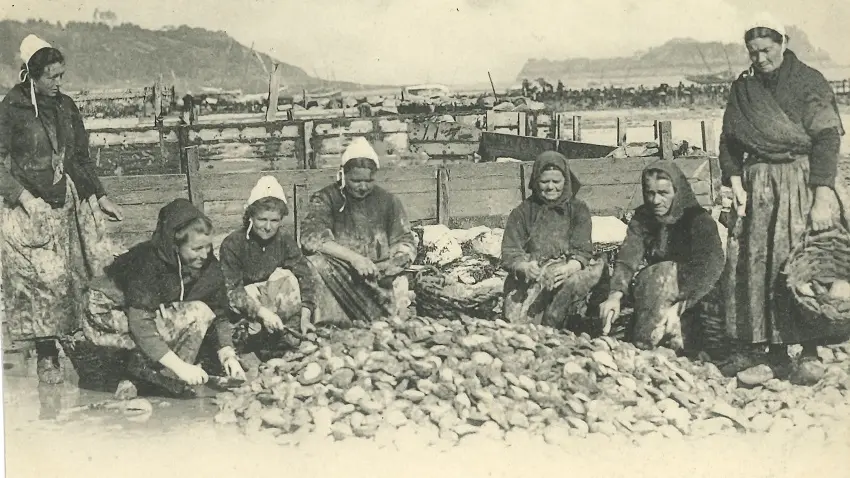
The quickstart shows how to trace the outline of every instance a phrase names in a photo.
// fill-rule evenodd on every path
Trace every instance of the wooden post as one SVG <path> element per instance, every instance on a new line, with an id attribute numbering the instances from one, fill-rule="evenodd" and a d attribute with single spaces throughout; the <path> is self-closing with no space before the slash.
<path id="1" fill-rule="evenodd" d="M 161 75 L 156 81 L 154 87 L 154 93 L 153 97 L 154 101 L 154 111 L 155 123 L 159 121 L 162 116 L 162 105 L 163 101 L 162 88 L 162 79 Z"/>
<path id="2" fill-rule="evenodd" d="M 487 110 L 485 114 L 485 125 L 486 131 L 491 132 L 495 131 L 495 121 L 494 117 L 496 112 L 492 110 Z"/>
<path id="3" fill-rule="evenodd" d="M 566 133 L 568 130 L 567 126 L 568 120 L 570 123 L 570 128 L 572 119 L 565 113 L 559 113 L 558 124 L 558 137 L 555 139 L 566 139 Z"/>
<path id="4" fill-rule="evenodd" d="M 521 194 L 522 200 L 525 200 L 531 192 L 528 189 L 528 180 L 530 177 L 530 170 L 534 165 L 526 163 L 521 163 L 519 166 L 519 180 L 520 182 L 519 187 Z"/>
<path id="5" fill-rule="evenodd" d="M 302 89 L 302 101 L 303 105 L 302 105 L 306 110 L 307 106 L 307 93 L 306 89 Z"/>
<path id="6" fill-rule="evenodd" d="M 301 246 L 300 239 L 304 217 L 306 217 L 306 208 L 309 200 L 307 184 L 299 184 L 301 183 L 293 185 L 293 195 L 291 213 L 293 216 L 296 242 Z"/>
<path id="7" fill-rule="evenodd" d="M 448 226 L 450 221 L 449 196 L 449 174 L 448 169 L 442 166 L 437 169 L 437 183 L 436 187 L 437 193 L 437 223 Z"/>
<path id="8" fill-rule="evenodd" d="M 573 141 L 578 142 L 582 142 L 581 127 L 581 116 L 573 116 L 572 121 Z"/>
<path id="9" fill-rule="evenodd" d="M 518 128 L 518 136 L 527 136 L 527 122 L 528 118 L 526 112 L 520 112 L 517 114 Z"/>
<path id="10" fill-rule="evenodd" d="M 270 74 L 268 101 L 266 113 L 266 121 L 274 121 L 277 113 L 277 109 L 280 85 L 280 77 L 279 73 L 280 65 L 276 62 Z"/>
<path id="11" fill-rule="evenodd" d="M 661 155 L 661 159 L 672 160 L 673 158 L 672 129 L 672 125 L 670 121 L 659 121 L 658 124 L 659 144 L 659 148 Z"/>
<path id="12" fill-rule="evenodd" d="M 657 141 L 659 138 L 659 122 L 658 120 L 654 120 L 653 125 L 653 135 L 654 133 L 653 139 Z"/>
<path id="13" fill-rule="evenodd" d="M 716 143 L 714 128 L 712 123 L 708 121 L 701 121 L 702 141 L 702 148 L 708 155 L 712 201 L 714 205 L 722 205 L 722 200 L 721 194 L 722 186 L 722 173 L 715 145 Z"/>
<path id="14" fill-rule="evenodd" d="M 312 135 L 314 127 L 314 123 L 311 119 L 306 121 L 301 121 L 299 126 L 300 130 L 300 141 L 299 150 L 303 155 L 301 159 L 301 167 L 304 169 L 317 169 L 316 159 L 312 145 Z"/>
<path id="15" fill-rule="evenodd" d="M 532 112 L 528 119 L 530 119 L 529 124 L 529 135 L 533 137 L 538 137 L 539 131 L 538 121 L 539 117 L 539 112 Z"/>
<path id="16" fill-rule="evenodd" d="M 622 146 L 627 144 L 627 128 L 626 119 L 622 117 L 618 117 L 616 120 L 617 140 L 617 146 Z"/>
<path id="17" fill-rule="evenodd" d="M 205 212 L 202 182 L 200 176 L 199 150 L 197 146 L 193 146 L 186 149 L 186 162 L 185 167 L 187 178 L 189 199 L 201 212 Z"/>

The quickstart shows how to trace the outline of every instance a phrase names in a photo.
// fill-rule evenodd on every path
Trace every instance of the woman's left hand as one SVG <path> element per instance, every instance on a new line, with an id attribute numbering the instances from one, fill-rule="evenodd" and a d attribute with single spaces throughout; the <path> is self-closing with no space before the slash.
<path id="1" fill-rule="evenodd" d="M 812 206 L 810 214 L 811 227 L 813 231 L 818 232 L 829 229 L 833 226 L 832 213 L 831 209 L 827 203 L 815 200 Z"/>
<path id="2" fill-rule="evenodd" d="M 111 201 L 107 196 L 103 196 L 98 200 L 98 204 L 102 212 L 112 221 L 123 221 L 123 214 L 120 207 Z"/>
<path id="3" fill-rule="evenodd" d="M 218 357 L 226 373 L 229 377 L 244 380 L 246 379 L 245 373 L 237 357 L 235 350 L 231 347 L 228 346 L 223 348 L 218 351 Z"/>
<path id="4" fill-rule="evenodd" d="M 300 326 L 300 332 L 302 335 L 306 335 L 310 332 L 316 330 L 314 326 L 311 321 L 312 313 L 307 307 L 302 307 L 301 311 Z"/>
<path id="5" fill-rule="evenodd" d="M 570 262 L 547 268 L 546 277 L 544 280 L 544 284 L 548 290 L 554 290 L 561 286 L 567 278 L 579 270 L 582 267 L 575 261 L 570 261 Z"/>

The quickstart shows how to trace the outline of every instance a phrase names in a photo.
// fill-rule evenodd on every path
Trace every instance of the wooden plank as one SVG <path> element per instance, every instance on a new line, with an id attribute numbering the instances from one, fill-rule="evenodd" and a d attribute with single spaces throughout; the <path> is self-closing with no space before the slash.
<path id="1" fill-rule="evenodd" d="M 409 151 L 415 153 L 424 153 L 432 157 L 438 156 L 440 157 L 447 156 L 470 157 L 479 151 L 479 143 L 463 142 L 465 143 L 434 143 L 418 142 L 409 144 Z"/>
<path id="2" fill-rule="evenodd" d="M 523 136 L 528 136 L 528 116 L 526 112 L 517 112 L 517 119 L 518 135 Z"/>
<path id="3" fill-rule="evenodd" d="M 616 145 L 621 146 L 627 144 L 627 126 L 625 118 L 619 117 L 616 119 L 617 139 Z"/>
<path id="4" fill-rule="evenodd" d="M 661 159 L 672 160 L 673 156 L 672 125 L 671 121 L 661 121 L 658 123 L 659 145 L 659 149 L 661 153 Z"/>
<path id="5" fill-rule="evenodd" d="M 442 167 L 437 170 L 436 192 L 437 212 L 437 222 L 440 224 L 447 225 L 450 220 L 450 195 L 449 188 L 450 184 L 449 179 L 449 173 L 447 169 Z"/>
<path id="6" fill-rule="evenodd" d="M 522 201 L 520 189 L 516 187 L 508 189 L 483 191 L 465 189 L 462 184 L 453 183 L 450 205 L 453 218 L 472 216 L 506 215 Z"/>
<path id="7" fill-rule="evenodd" d="M 314 169 L 317 167 L 315 159 L 315 152 L 313 146 L 313 141 L 312 137 L 314 129 L 314 125 L 313 121 L 306 121 L 301 124 L 302 129 L 301 134 L 301 151 L 302 157 L 299 158 L 304 169 Z"/>
<path id="8" fill-rule="evenodd" d="M 157 204 L 179 198 L 188 198 L 188 187 L 187 176 L 180 174 L 173 175 L 112 176 L 108 177 L 100 177 L 101 182 L 111 198 L 116 204 L 124 206 L 129 205 L 146 205 Z"/>
<path id="9" fill-rule="evenodd" d="M 702 143 L 703 150 L 709 155 L 709 163 L 711 187 L 711 194 L 713 205 L 721 205 L 722 201 L 722 172 L 720 168 L 720 164 L 716 152 L 716 138 L 714 128 L 712 123 L 708 121 L 701 121 Z"/>
<path id="10" fill-rule="evenodd" d="M 295 184 L 293 187 L 293 198 L 290 209 L 290 216 L 292 216 L 294 223 L 295 238 L 300 247 L 300 240 L 304 219 L 306 218 L 309 204 L 309 196 L 306 184 Z"/>
<path id="11" fill-rule="evenodd" d="M 582 116 L 572 116 L 572 140 L 576 142 L 582 142 Z"/>
<path id="12" fill-rule="evenodd" d="M 199 158 L 199 152 L 197 147 L 189 147 L 186 151 L 186 162 L 185 169 L 187 176 L 189 199 L 201 212 L 205 211 L 204 203 L 203 180 L 199 172 L 200 167 Z"/>
<path id="13" fill-rule="evenodd" d="M 541 152 L 557 150 L 569 159 L 580 158 L 598 158 L 606 156 L 616 148 L 612 146 L 561 140 L 555 140 L 547 138 L 538 138 L 501 133 L 484 132 L 482 136 L 479 150 L 482 157 L 490 158 L 507 157 L 525 161 L 533 161 Z"/>
<path id="14" fill-rule="evenodd" d="M 280 77 L 280 66 L 278 63 L 274 63 L 272 70 L 270 73 L 269 84 L 269 91 L 267 99 L 266 113 L 265 114 L 266 121 L 272 121 L 276 118 L 281 78 Z"/>

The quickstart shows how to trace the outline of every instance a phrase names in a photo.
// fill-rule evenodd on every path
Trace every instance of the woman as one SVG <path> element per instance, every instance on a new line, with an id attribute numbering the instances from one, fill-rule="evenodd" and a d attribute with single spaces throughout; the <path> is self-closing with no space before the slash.
<path id="1" fill-rule="evenodd" d="M 3 168 L 0 175 L 0 194 L 3 198 L 2 217 L 3 296 L 8 312 L 3 329 L 5 345 L 20 340 L 35 340 L 38 376 L 42 383 L 52 384 L 61 383 L 64 377 L 59 361 L 59 353 L 55 338 L 71 333 L 80 327 L 82 313 L 81 288 L 91 276 L 99 273 L 116 249 L 106 240 L 102 213 L 114 220 L 122 220 L 122 212 L 106 195 L 89 154 L 88 136 L 80 113 L 72 99 L 60 92 L 66 62 L 59 51 L 34 35 L 28 35 L 20 45 L 21 82 L 10 90 L 0 104 L 0 158 Z"/>
<path id="2" fill-rule="evenodd" d="M 210 326 L 214 329 L 219 361 L 230 377 L 245 378 L 232 343 L 232 327 L 228 320 L 228 303 L 224 277 L 219 263 L 212 252 L 212 222 L 186 199 L 176 199 L 160 210 L 156 229 L 150 240 L 133 247 L 106 268 L 106 277 L 94 282 L 87 293 L 88 312 L 83 329 L 86 339 L 97 346 L 131 351 L 127 370 L 134 379 L 179 394 L 185 390 L 185 385 L 200 385 L 208 380 L 208 373 L 194 363 Z"/>
<path id="3" fill-rule="evenodd" d="M 781 23 L 766 16 L 745 31 L 744 38 L 753 66 L 733 83 L 724 117 L 720 148 L 720 160 L 724 181 L 732 188 L 734 200 L 724 291 L 728 332 L 742 344 L 769 345 L 768 362 L 778 371 L 787 370 L 791 363 L 787 348 L 788 344 L 803 344 L 802 361 L 817 360 L 817 344 L 825 338 L 822 332 L 805 326 L 781 275 L 790 253 L 810 227 L 815 233 L 846 222 L 847 202 L 836 177 L 840 138 L 844 133 L 833 90 L 820 72 L 804 64 L 787 47 L 788 38 Z"/>
<path id="4" fill-rule="evenodd" d="M 312 327 L 311 318 L 315 309 L 314 284 L 312 273 L 295 238 L 281 229 L 281 222 L 288 212 L 285 194 L 282 187 L 272 175 L 261 178 L 251 192 L 247 203 L 243 221 L 244 226 L 225 238 L 220 248 L 220 259 L 226 283 L 231 307 L 245 317 L 255 327 L 249 327 L 249 332 L 259 332 L 257 325 L 263 326 L 270 332 L 281 332 L 286 321 L 299 316 L 301 333 L 306 334 Z"/>
<path id="5" fill-rule="evenodd" d="M 685 348 L 685 339 L 693 339 L 692 329 L 686 328 L 684 338 L 680 320 L 684 313 L 693 309 L 712 289 L 722 273 L 724 261 L 724 253 L 716 224 L 708 211 L 699 204 L 684 174 L 673 161 L 659 160 L 647 166 L 642 173 L 642 187 L 644 204 L 638 207 L 629 223 L 626 237 L 619 251 L 611 280 L 608 298 L 599 308 L 605 334 L 610 330 L 612 321 L 619 316 L 622 301 L 634 279 L 633 297 L 635 314 L 631 340 L 644 349 L 666 344 L 677 352 Z"/>
<path id="6" fill-rule="evenodd" d="M 304 222 L 301 244 L 308 253 L 308 260 L 321 278 L 317 286 L 318 307 L 325 321 L 371 321 L 406 312 L 408 288 L 405 276 L 400 274 L 414 261 L 416 254 L 415 238 L 409 226 L 403 206 L 395 196 L 374 184 L 374 175 L 380 165 L 377 154 L 364 138 L 355 138 L 343 153 L 337 181 L 312 195 L 308 214 Z"/>
<path id="7" fill-rule="evenodd" d="M 566 158 L 560 153 L 551 151 L 540 154 L 534 163 L 529 186 L 532 195 L 511 212 L 507 220 L 502 243 L 502 267 L 510 273 L 505 282 L 503 314 L 506 320 L 512 322 L 542 324 L 560 328 L 580 326 L 575 320 L 584 317 L 590 290 L 600 281 L 605 265 L 604 261 L 592 260 L 591 215 L 588 207 L 582 200 L 575 198 L 581 184 L 568 167 Z"/>

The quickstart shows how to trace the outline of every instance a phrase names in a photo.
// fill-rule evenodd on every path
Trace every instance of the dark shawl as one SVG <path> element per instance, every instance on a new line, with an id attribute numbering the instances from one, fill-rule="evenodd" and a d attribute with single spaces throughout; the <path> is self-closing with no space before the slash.
<path id="1" fill-rule="evenodd" d="M 569 168 L 567 160 L 562 154 L 551 151 L 543 153 L 535 160 L 529 185 L 532 195 L 511 212 L 506 223 L 502 245 L 502 264 L 507 271 L 514 271 L 518 264 L 532 259 L 540 261 L 562 257 L 579 261 L 585 267 L 592 256 L 591 228 L 592 223 L 589 209 L 585 203 L 575 197 L 581 186 L 578 179 Z M 542 173 L 551 166 L 561 171 L 566 179 L 561 196 L 553 201 L 546 201 L 538 190 L 538 181 Z"/>

